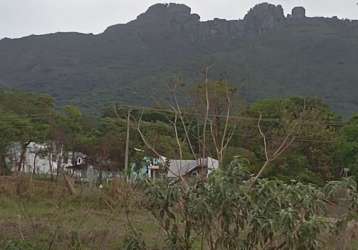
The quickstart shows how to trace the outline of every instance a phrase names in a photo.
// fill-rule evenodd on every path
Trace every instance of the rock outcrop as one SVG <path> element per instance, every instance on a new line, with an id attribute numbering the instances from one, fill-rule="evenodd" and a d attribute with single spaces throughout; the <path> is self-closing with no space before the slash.
<path id="1" fill-rule="evenodd" d="M 191 8 L 185 5 L 172 3 L 168 4 L 157 4 L 152 6 L 144 13 L 138 16 L 137 19 L 125 25 L 122 24 L 109 27 L 104 33 L 106 35 L 111 33 L 113 38 L 124 39 L 122 36 L 128 37 L 133 29 L 143 40 L 155 42 L 156 38 L 161 38 L 164 36 L 174 39 L 188 40 L 192 42 L 205 41 L 212 39 L 228 38 L 233 39 L 238 39 L 248 34 L 253 35 L 271 30 L 281 24 L 285 19 L 282 6 L 276 6 L 271 4 L 265 3 L 257 5 L 249 11 L 243 20 L 227 20 L 218 18 L 209 21 L 201 22 L 198 14 L 191 13 Z"/>
<path id="2" fill-rule="evenodd" d="M 306 11 L 304 7 L 296 7 L 292 9 L 292 12 L 290 17 L 294 19 L 302 19 L 306 17 Z"/>
<path id="3" fill-rule="evenodd" d="M 283 23 L 285 19 L 284 13 L 283 9 L 281 5 L 276 6 L 271 4 L 266 3 L 262 3 L 257 5 L 248 12 L 244 19 L 245 31 L 249 33 L 261 33 L 270 30 Z"/>
<path id="4" fill-rule="evenodd" d="M 199 21 L 200 17 L 195 14 L 191 14 L 191 8 L 187 6 L 182 4 L 177 4 L 171 3 L 169 4 L 157 4 L 150 7 L 146 12 L 142 14 L 137 17 L 136 21 L 145 24 L 150 24 L 169 23 L 173 22 L 184 23 L 190 21 Z"/>
<path id="5" fill-rule="evenodd" d="M 152 6 L 144 13 L 138 16 L 137 19 L 125 25 L 122 24 L 109 27 L 102 35 L 108 35 L 115 39 L 127 39 L 121 37 L 130 35 L 128 30 L 132 31 L 135 30 L 137 35 L 143 40 L 147 42 L 157 43 L 157 39 L 163 39 L 163 35 L 167 39 L 190 42 L 192 43 L 212 40 L 229 37 L 234 38 L 238 38 L 243 32 L 243 23 L 238 20 L 213 19 L 209 21 L 201 22 L 198 14 L 191 13 L 191 8 L 185 5 L 172 3 L 168 4 L 157 4 Z"/>

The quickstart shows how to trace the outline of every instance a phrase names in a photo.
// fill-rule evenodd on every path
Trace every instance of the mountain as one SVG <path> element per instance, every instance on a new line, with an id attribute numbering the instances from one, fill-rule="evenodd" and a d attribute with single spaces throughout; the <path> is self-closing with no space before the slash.
<path id="1" fill-rule="evenodd" d="M 0 41 L 0 87 L 47 93 L 52 95 L 60 105 L 71 103 L 79 105 L 85 109 L 96 112 L 103 106 L 113 102 L 137 104 L 149 104 L 156 100 L 165 98 L 168 92 L 166 84 L 179 75 L 189 86 L 201 80 L 201 72 L 204 65 L 211 65 L 210 78 L 215 79 L 225 78 L 238 87 L 242 95 L 250 102 L 263 98 L 290 96 L 320 96 L 336 110 L 345 116 L 358 110 L 358 21 L 319 17 L 306 17 L 304 7 L 295 7 L 291 14 L 285 17 L 283 7 L 265 3 L 257 5 L 249 11 L 243 20 L 232 20 L 216 19 L 209 21 L 200 21 L 200 16 L 192 13 L 188 6 L 172 3 L 154 5 L 134 20 L 126 24 L 113 25 L 100 34 L 60 33 L 24 37 L 19 39 L 4 39 Z"/>

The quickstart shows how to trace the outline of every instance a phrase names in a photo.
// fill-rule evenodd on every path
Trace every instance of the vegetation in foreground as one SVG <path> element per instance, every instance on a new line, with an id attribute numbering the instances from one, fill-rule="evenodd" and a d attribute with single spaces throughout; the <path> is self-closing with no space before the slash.
<path id="1" fill-rule="evenodd" d="M 80 191 L 77 197 L 70 196 L 63 182 L 54 182 L 35 180 L 25 177 L 2 177 L 1 181 L 0 210 L 0 249 L 18 250 L 63 249 L 122 249 L 121 245 L 130 229 L 126 214 L 131 214 L 131 225 L 141 229 L 149 246 L 161 246 L 160 229 L 150 215 L 140 204 L 139 192 L 129 190 L 129 186 L 119 184 L 113 193 L 112 188 L 107 186 L 102 190 L 76 186 Z"/>
<path id="2" fill-rule="evenodd" d="M 0 212 L 0 245 L 2 249 L 126 249 L 130 250 L 159 249 L 292 249 L 354 249 L 356 243 L 358 195 L 356 182 L 350 178 L 328 183 L 323 187 L 296 182 L 286 183 L 278 180 L 260 179 L 255 183 L 241 160 L 236 160 L 224 169 L 218 171 L 206 181 L 198 179 L 183 183 L 172 184 L 162 181 L 130 184 L 120 181 L 116 181 L 102 189 L 77 186 L 82 191 L 76 196 L 70 196 L 62 183 L 34 180 L 29 177 L 22 177 L 1 178 L 2 186 Z"/>

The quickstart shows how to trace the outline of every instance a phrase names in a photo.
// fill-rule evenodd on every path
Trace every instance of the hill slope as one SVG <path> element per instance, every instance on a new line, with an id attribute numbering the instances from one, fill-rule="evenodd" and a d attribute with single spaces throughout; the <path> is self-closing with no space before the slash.
<path id="1" fill-rule="evenodd" d="M 337 111 L 347 115 L 358 110 L 358 22 L 333 18 L 306 18 L 303 8 L 295 8 L 292 15 L 285 17 L 281 6 L 276 6 L 265 3 L 256 6 L 250 10 L 243 20 L 229 20 L 215 19 L 211 21 L 201 22 L 198 14 L 192 14 L 188 6 L 176 4 L 158 4 L 151 7 L 132 22 L 112 26 L 99 35 L 72 33 L 59 33 L 15 39 L 4 39 L 0 41 L 0 86 L 46 93 L 54 96 L 60 105 L 71 103 L 78 104 L 88 110 L 96 111 L 105 104 L 115 101 L 140 104 L 147 104 L 158 98 L 165 97 L 167 80 L 179 74 L 189 83 L 198 82 L 203 65 L 214 65 L 209 75 L 213 78 L 225 77 L 240 88 L 242 93 L 249 101 L 276 96 L 301 95 L 321 96 Z"/>

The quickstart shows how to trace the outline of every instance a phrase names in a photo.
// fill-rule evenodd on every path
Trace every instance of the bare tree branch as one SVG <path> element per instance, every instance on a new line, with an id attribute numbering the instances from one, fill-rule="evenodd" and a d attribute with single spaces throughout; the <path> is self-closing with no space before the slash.
<path id="1" fill-rule="evenodd" d="M 176 107 L 176 111 L 179 115 L 183 128 L 185 133 L 186 139 L 189 145 L 191 152 L 196 160 L 197 157 L 193 147 L 191 140 L 189 136 L 188 130 L 184 120 L 183 114 L 178 101 L 177 98 L 176 91 L 174 94 L 174 100 Z"/>
<path id="2" fill-rule="evenodd" d="M 205 70 L 205 93 L 206 107 L 206 111 L 204 120 L 203 133 L 203 148 L 202 157 L 205 158 L 206 158 L 206 133 L 208 120 L 210 108 L 209 94 L 208 85 L 209 82 L 208 77 L 209 67 L 206 67 Z"/>
<path id="3" fill-rule="evenodd" d="M 263 139 L 264 149 L 266 161 L 270 161 L 270 159 L 268 153 L 267 144 L 267 140 L 265 135 L 262 130 L 261 125 L 262 115 L 261 112 L 259 117 L 257 126 L 260 134 Z"/>
<path id="4" fill-rule="evenodd" d="M 222 150 L 224 152 L 231 141 L 235 133 L 236 127 L 234 127 L 231 132 L 227 138 L 226 142 L 223 147 Z"/>
<path id="5" fill-rule="evenodd" d="M 143 111 L 142 111 L 138 121 L 137 124 L 137 130 L 143 142 L 149 150 L 150 149 L 160 160 L 162 157 L 163 156 L 159 154 L 156 150 L 147 140 L 143 132 L 142 131 L 140 126 L 142 121 Z M 169 168 L 168 167 L 168 171 L 174 175 L 175 177 L 179 178 L 184 185 L 184 186 L 187 190 L 189 187 L 188 183 L 187 182 L 180 172 L 179 176 L 175 173 Z"/>
<path id="6" fill-rule="evenodd" d="M 230 118 L 231 110 L 231 98 L 229 92 L 228 86 L 227 85 L 225 86 L 226 90 L 227 109 L 226 115 L 224 129 L 223 136 L 222 134 L 221 147 L 220 151 L 219 160 L 220 164 L 222 164 L 224 157 L 224 153 L 232 138 L 235 130 L 232 130 L 231 134 L 227 137 L 227 133 L 228 131 Z"/>
<path id="7" fill-rule="evenodd" d="M 179 114 L 175 113 L 175 118 L 173 124 L 174 129 L 175 133 L 175 135 L 178 146 L 180 156 L 180 160 L 184 159 L 183 158 L 183 155 L 182 146 L 179 138 L 177 126 L 178 115 Z"/>
<path id="8" fill-rule="evenodd" d="M 150 149 L 156 156 L 160 158 L 162 157 L 150 143 L 149 144 L 145 137 L 142 131 L 140 126 L 142 121 L 143 111 L 142 111 L 138 121 L 137 124 L 137 130 L 142 140 L 148 149 Z"/>
<path id="9" fill-rule="evenodd" d="M 221 149 L 219 149 L 219 146 L 217 142 L 215 134 L 214 135 L 213 123 L 214 122 L 210 121 L 210 130 L 214 144 L 217 154 L 218 158 L 220 158 Z M 222 159 L 219 159 L 219 162 L 221 162 L 220 160 Z"/>
<path id="10" fill-rule="evenodd" d="M 300 130 L 300 128 L 302 125 L 306 109 L 306 102 L 304 98 L 304 100 L 303 109 L 299 116 L 299 117 L 296 121 L 290 122 L 294 124 L 286 136 L 280 144 L 280 145 L 274 152 L 271 156 L 269 155 L 267 141 L 266 137 L 261 127 L 262 115 L 261 113 L 259 117 L 257 126 L 260 134 L 263 139 L 265 155 L 266 160 L 264 164 L 261 168 L 257 175 L 254 178 L 251 187 L 261 176 L 267 167 L 271 162 L 275 160 L 288 150 L 289 147 L 293 144 L 296 139 L 295 133 Z"/>

